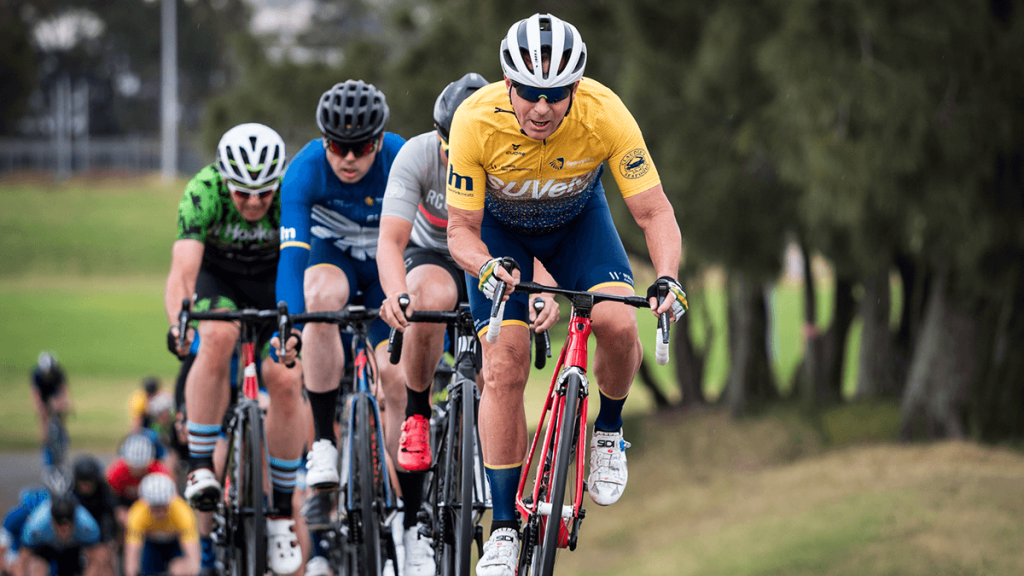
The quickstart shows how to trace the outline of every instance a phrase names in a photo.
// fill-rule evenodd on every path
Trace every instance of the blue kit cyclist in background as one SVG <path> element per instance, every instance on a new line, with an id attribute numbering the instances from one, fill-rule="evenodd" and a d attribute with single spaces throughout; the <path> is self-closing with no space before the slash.
<path id="1" fill-rule="evenodd" d="M 373 85 L 357 79 L 336 84 L 323 94 L 317 105 L 316 120 L 322 137 L 309 142 L 293 159 L 282 183 L 281 248 L 277 280 L 277 299 L 286 301 L 290 313 L 340 310 L 362 293 L 361 303 L 369 308 L 379 307 L 385 297 L 378 278 L 376 258 L 381 208 L 391 166 L 405 139 L 384 129 L 390 114 L 384 94 Z M 334 489 L 339 483 L 337 467 L 337 441 L 334 426 L 339 384 L 345 365 L 345 354 L 337 326 L 311 322 L 302 328 L 304 379 L 314 420 L 315 438 L 307 457 L 306 485 L 322 491 Z M 405 398 L 405 386 L 400 372 L 387 361 L 386 343 L 390 329 L 380 318 L 370 326 L 370 338 L 377 351 L 377 365 L 384 390 L 382 394 L 386 444 L 394 461 L 404 412 L 394 401 Z"/>

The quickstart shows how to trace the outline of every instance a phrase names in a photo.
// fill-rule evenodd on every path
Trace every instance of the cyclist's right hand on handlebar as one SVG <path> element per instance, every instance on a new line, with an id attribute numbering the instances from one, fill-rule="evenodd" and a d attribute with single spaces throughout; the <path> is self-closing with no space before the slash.
<path id="1" fill-rule="evenodd" d="M 519 281 L 519 270 L 516 265 L 510 273 L 503 265 L 505 258 L 493 258 L 483 264 L 479 271 L 479 282 L 478 287 L 488 299 L 493 299 L 499 281 L 504 281 L 509 288 L 505 293 L 503 300 L 507 300 L 510 294 Z"/>
<path id="2" fill-rule="evenodd" d="M 385 298 L 380 307 L 380 317 L 393 329 L 403 332 L 409 323 L 407 319 L 408 314 L 415 310 L 410 296 L 404 292 L 392 295 Z M 406 305 L 403 308 L 401 299 L 405 298 Z"/>
<path id="3" fill-rule="evenodd" d="M 281 348 L 279 333 L 276 331 L 270 341 L 270 345 L 274 354 L 272 354 L 273 359 L 289 368 L 294 367 L 295 362 L 301 352 L 302 346 L 301 332 L 297 329 L 293 328 L 286 341 L 286 346 L 283 356 L 280 352 Z"/>
<path id="4" fill-rule="evenodd" d="M 193 338 L 194 330 L 189 328 L 186 333 L 185 346 L 179 348 L 179 325 L 171 325 L 167 333 L 167 347 L 170 352 L 180 359 L 184 359 L 189 352 Z"/>

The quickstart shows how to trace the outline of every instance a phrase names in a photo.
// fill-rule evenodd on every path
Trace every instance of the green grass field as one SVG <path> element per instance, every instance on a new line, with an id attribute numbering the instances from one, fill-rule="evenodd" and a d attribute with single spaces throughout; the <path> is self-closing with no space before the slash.
<path id="1" fill-rule="evenodd" d="M 40 349 L 54 349 L 68 369 L 79 411 L 69 426 L 80 445 L 96 448 L 113 445 L 123 432 L 113 427 L 106 438 L 99 428 L 78 430 L 92 422 L 122 422 L 126 397 L 143 376 L 154 373 L 170 385 L 178 364 L 163 348 L 166 325 L 162 298 L 171 245 L 176 235 L 176 209 L 185 182 L 163 187 L 155 178 L 127 180 L 78 180 L 57 184 L 47 181 L 0 181 L 0 224 L 15 232 L 0 239 L 0 310 L 8 327 L 0 338 L 0 391 L 11 400 L 0 407 L 0 449 L 33 445 L 36 432 L 24 410 L 30 406 L 26 376 Z M 690 294 L 695 337 L 699 346 L 710 346 L 705 385 L 710 398 L 716 396 L 727 376 L 726 333 L 724 329 L 725 294 L 713 280 Z M 802 294 L 795 286 L 780 284 L 772 290 L 774 364 L 780 387 L 785 390 L 802 353 L 802 342 L 799 331 Z M 546 370 L 534 373 L 528 393 L 527 416 L 535 422 L 553 372 L 553 358 Z M 669 399 L 679 399 L 672 364 L 662 367 L 649 360 Z M 636 385 L 626 409 L 632 413 L 646 413 L 652 405 L 647 389 Z M 648 358 L 653 355 L 654 317 L 643 313 L 638 315 Z M 554 354 L 558 353 L 566 331 L 567 306 L 563 306 L 563 322 L 552 331 Z M 820 299 L 821 319 L 826 323 L 830 300 L 827 288 Z M 703 342 L 705 317 L 715 325 L 712 343 Z"/>
<path id="2" fill-rule="evenodd" d="M 829 410 L 810 425 L 793 405 L 781 404 L 756 417 L 734 420 L 714 409 L 651 414 L 647 391 L 637 384 L 626 406 L 631 480 L 622 501 L 609 508 L 589 504 L 577 551 L 560 555 L 559 574 L 617 575 L 830 576 L 891 575 L 1010 576 L 1024 573 L 1020 543 L 1024 537 L 1024 458 L 1017 452 L 971 444 L 893 445 L 900 407 L 892 403 L 851 403 Z M 169 388 L 178 366 L 164 345 L 163 287 L 175 230 L 175 210 L 184 182 L 168 188 L 146 179 L 83 181 L 65 183 L 0 181 L 0 223 L 12 232 L 0 239 L 0 314 L 4 318 L 0 354 L 0 451 L 34 448 L 38 431 L 29 393 L 28 373 L 40 349 L 55 349 L 69 372 L 76 412 L 68 423 L 74 448 L 110 452 L 128 427 L 126 401 L 145 374 L 159 375 Z M 692 315 L 698 344 L 710 346 L 705 386 L 710 397 L 718 394 L 727 376 L 725 294 L 713 280 L 691 288 Z M 785 390 L 802 354 L 801 318 L 802 294 L 795 286 L 780 284 L 771 290 L 773 364 L 779 384 Z M 528 390 L 527 417 L 535 422 L 553 369 L 535 373 Z M 679 398 L 670 366 L 653 366 L 670 399 Z M 653 351 L 653 317 L 640 313 L 641 331 L 649 356 Z M 827 326 L 831 297 L 826 284 L 819 299 L 819 324 Z M 713 341 L 705 344 L 701 324 L 707 316 L 715 327 Z M 847 363 L 846 391 L 851 392 L 856 375 L 854 362 Z M 855 359 L 859 333 L 856 326 L 847 354 Z M 561 325 L 553 333 L 556 352 L 566 331 Z"/>

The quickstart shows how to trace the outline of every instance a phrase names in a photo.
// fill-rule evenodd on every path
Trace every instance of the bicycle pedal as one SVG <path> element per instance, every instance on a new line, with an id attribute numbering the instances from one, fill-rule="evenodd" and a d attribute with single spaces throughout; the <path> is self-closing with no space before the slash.
<path id="1" fill-rule="evenodd" d="M 417 533 L 421 538 L 434 539 L 432 527 L 428 524 L 421 524 L 418 528 Z"/>
<path id="2" fill-rule="evenodd" d="M 214 512 L 217 507 L 217 498 L 205 497 L 203 498 L 197 498 L 192 500 L 192 507 L 199 512 Z"/>

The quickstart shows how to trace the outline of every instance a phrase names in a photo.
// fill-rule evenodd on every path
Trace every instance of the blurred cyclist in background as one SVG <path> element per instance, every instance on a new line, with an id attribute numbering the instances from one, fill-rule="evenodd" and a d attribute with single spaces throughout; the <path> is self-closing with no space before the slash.
<path id="1" fill-rule="evenodd" d="M 61 493 L 53 492 L 49 499 L 35 508 L 23 529 L 21 554 L 25 555 L 26 576 L 98 576 L 100 564 L 96 559 L 100 534 L 96 522 L 84 507 L 78 504 L 74 494 L 69 490 Z M 82 566 L 83 554 L 86 559 L 86 567 Z"/>
<path id="2" fill-rule="evenodd" d="M 102 465 L 96 457 L 86 454 L 77 457 L 74 461 L 72 467 L 73 490 L 80 503 L 93 517 L 99 527 L 101 546 L 97 547 L 95 559 L 98 565 L 97 570 L 101 576 L 113 576 L 115 572 L 114 560 L 118 535 L 116 516 L 118 501 L 111 490 L 103 475 Z"/>
<path id="3" fill-rule="evenodd" d="M 121 456 L 111 464 L 107 471 L 106 479 L 111 489 L 118 500 L 115 516 L 119 525 L 123 527 L 127 519 L 128 509 L 138 498 L 138 492 L 141 481 L 147 474 L 160 473 L 170 476 L 170 472 L 156 457 L 156 451 L 150 438 L 141 434 L 135 434 L 128 437 L 122 444 L 120 452 Z"/>
<path id="4" fill-rule="evenodd" d="M 124 550 L 124 576 L 154 576 L 167 573 L 171 576 L 196 576 L 200 570 L 200 549 L 196 518 L 190 506 L 177 494 L 175 483 L 170 477 L 160 473 L 154 473 L 146 476 L 141 482 L 139 499 L 134 503 L 128 513 Z"/>
<path id="5" fill-rule="evenodd" d="M 43 463 L 45 468 L 61 464 L 58 460 L 62 458 L 66 448 L 67 438 L 63 426 L 63 417 L 71 411 L 71 401 L 64 369 L 58 362 L 56 354 L 51 351 L 43 351 L 39 355 L 31 373 L 32 393 L 40 424 L 40 437 L 43 447 L 42 451 Z M 55 446 L 48 443 L 48 429 L 50 422 L 50 415 L 59 415 L 61 422 L 60 430 L 62 446 Z"/>

